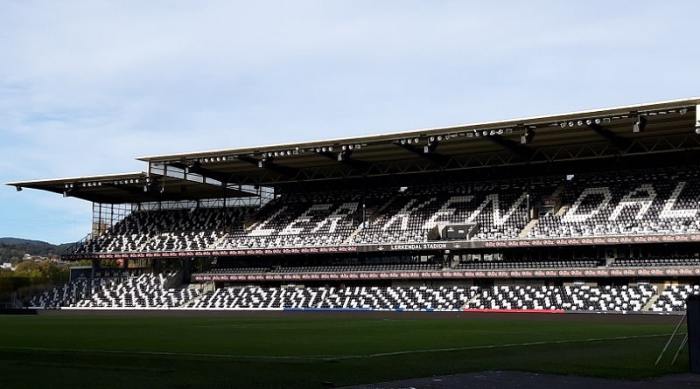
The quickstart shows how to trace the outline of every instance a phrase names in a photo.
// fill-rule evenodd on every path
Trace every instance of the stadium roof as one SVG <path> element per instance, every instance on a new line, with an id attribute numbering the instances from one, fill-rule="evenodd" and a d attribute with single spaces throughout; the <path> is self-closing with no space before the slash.
<path id="1" fill-rule="evenodd" d="M 252 196 L 248 192 L 236 190 L 206 183 L 169 177 L 141 172 L 127 173 L 104 175 L 29 181 L 8 183 L 8 185 L 14 186 L 19 190 L 26 188 L 44 190 L 97 203 L 139 203 L 157 201 L 198 200 L 196 199 Z"/>
<path id="2" fill-rule="evenodd" d="M 417 130 L 377 135 L 306 142 L 142 157 L 138 158 L 159 170 L 166 166 L 177 169 L 187 169 L 228 182 L 273 185 L 288 182 L 371 176 L 440 170 L 452 170 L 501 164 L 534 163 L 577 158 L 585 159 L 629 152 L 664 152 L 663 148 L 650 140 L 672 139 L 695 136 L 695 114 L 700 98 L 691 98 L 653 103 L 552 115 Z M 640 132 L 633 132 L 633 125 L 641 116 L 644 123 Z M 696 141 L 691 147 L 699 146 Z"/>
<path id="3" fill-rule="evenodd" d="M 274 145 L 141 157 L 137 159 L 148 163 L 148 173 L 138 173 L 9 183 L 14 187 L 46 190 L 95 202 L 115 203 L 250 196 L 259 186 L 275 186 L 289 183 L 471 169 L 487 167 L 534 165 L 553 162 L 585 160 L 677 152 L 700 152 L 700 97 L 651 103 L 491 122 L 477 123 L 368 136 Z"/>

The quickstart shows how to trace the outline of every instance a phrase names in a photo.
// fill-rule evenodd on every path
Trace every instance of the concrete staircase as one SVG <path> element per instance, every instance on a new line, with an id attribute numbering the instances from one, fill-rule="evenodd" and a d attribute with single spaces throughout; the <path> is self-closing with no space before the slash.
<path id="1" fill-rule="evenodd" d="M 532 219 L 522 230 L 518 235 L 518 238 L 526 238 L 528 235 L 529 231 L 533 229 L 538 223 L 540 219 Z"/>
<path id="2" fill-rule="evenodd" d="M 398 195 L 393 195 L 389 200 L 376 210 L 366 210 L 371 216 L 366 219 L 365 221 L 368 225 L 373 223 L 376 219 L 376 215 L 380 215 L 384 210 L 394 202 Z M 351 244 L 353 241 L 355 236 L 359 234 L 365 227 L 361 223 L 343 242 L 343 244 Z"/>
<path id="3" fill-rule="evenodd" d="M 205 298 L 209 296 L 207 292 L 213 292 L 214 290 L 213 283 L 207 283 L 203 289 L 202 288 L 202 293 L 198 296 L 190 300 L 184 301 L 177 307 L 179 308 L 195 307 L 196 303 Z M 191 286 L 187 288 L 196 289 L 198 288 L 194 287 Z M 210 284 L 211 284 L 211 289 L 206 286 Z"/>
<path id="4" fill-rule="evenodd" d="M 651 297 L 647 302 L 641 309 L 641 311 L 646 312 L 651 311 L 651 310 L 654 306 L 660 297 L 662 292 L 666 288 L 667 284 L 655 284 L 656 290 L 656 294 Z"/>
<path id="5" fill-rule="evenodd" d="M 569 208 L 569 206 L 561 206 L 557 212 L 556 212 L 555 216 L 561 217 L 565 215 Z"/>
<path id="6" fill-rule="evenodd" d="M 552 212 L 557 216 L 563 216 L 569 208 L 568 205 L 562 205 L 560 197 L 565 188 L 565 184 L 560 184 L 555 190 L 544 202 L 547 203 L 551 206 Z"/>
<path id="7" fill-rule="evenodd" d="M 660 297 L 661 296 L 657 293 L 649 299 L 649 301 L 642 307 L 641 311 L 647 312 L 652 310 L 651 309 L 653 308 L 657 301 Z"/>

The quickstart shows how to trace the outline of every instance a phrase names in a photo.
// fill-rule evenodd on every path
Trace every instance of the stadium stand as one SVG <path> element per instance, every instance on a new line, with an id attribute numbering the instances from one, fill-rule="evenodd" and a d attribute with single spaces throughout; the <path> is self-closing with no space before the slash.
<path id="1" fill-rule="evenodd" d="M 93 279 L 81 278 L 33 297 L 26 305 L 42 308 L 103 309 L 244 309 L 497 310 L 678 313 L 684 310 L 684 299 L 698 291 L 700 272 L 700 133 L 696 130 L 700 99 L 689 99 L 529 119 L 306 143 L 146 157 L 148 172 L 11 183 L 19 190 L 31 187 L 93 202 L 93 230 L 63 260 L 92 260 L 92 275 L 104 260 L 120 265 L 125 271 L 101 273 Z M 150 272 L 126 272 L 130 267 L 154 269 Z M 643 132 L 636 125 L 644 117 Z M 160 269 L 179 269 L 165 274 Z"/>

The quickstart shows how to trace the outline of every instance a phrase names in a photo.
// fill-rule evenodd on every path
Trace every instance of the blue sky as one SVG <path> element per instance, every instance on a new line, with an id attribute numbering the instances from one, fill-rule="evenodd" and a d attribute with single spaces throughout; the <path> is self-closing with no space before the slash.
<path id="1" fill-rule="evenodd" d="M 696 96 L 700 95 L 697 17 L 700 13 L 700 1 L 588 1 L 584 2 L 504 1 L 313 1 L 265 2 L 87 1 L 45 2 L 0 0 L 0 182 L 142 170 L 135 156 L 378 133 Z M 0 235 L 39 239 L 57 243 L 80 239 L 90 230 L 90 204 L 59 195 L 0 187 Z"/>

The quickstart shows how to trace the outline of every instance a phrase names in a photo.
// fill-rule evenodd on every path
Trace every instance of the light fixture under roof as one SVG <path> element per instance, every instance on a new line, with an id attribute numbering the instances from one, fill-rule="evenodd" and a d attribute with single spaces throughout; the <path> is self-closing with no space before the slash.
<path id="1" fill-rule="evenodd" d="M 639 115 L 636 119 L 633 125 L 633 133 L 638 133 L 644 131 L 645 128 L 647 124 L 647 120 L 645 116 Z"/>

